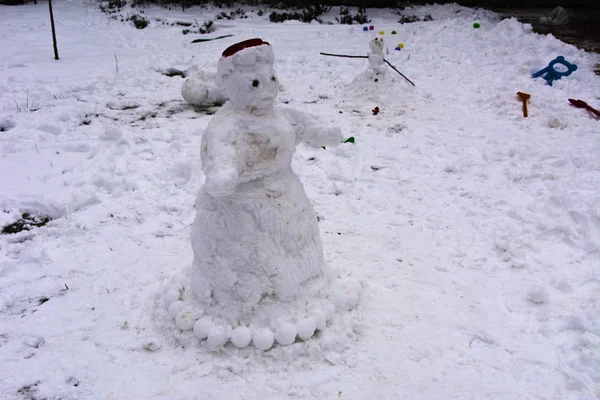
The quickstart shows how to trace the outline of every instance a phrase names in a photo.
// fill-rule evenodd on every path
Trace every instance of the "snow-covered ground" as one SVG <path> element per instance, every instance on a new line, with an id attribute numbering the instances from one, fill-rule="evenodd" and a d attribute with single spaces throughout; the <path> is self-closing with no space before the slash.
<path id="1" fill-rule="evenodd" d="M 207 36 L 234 35 L 220 40 L 190 44 L 198 35 L 181 35 L 182 27 L 159 24 L 154 18 L 204 22 L 223 10 L 192 9 L 185 12 L 146 8 L 151 24 L 142 30 L 108 17 L 91 5 L 57 1 L 55 7 L 60 61 L 54 61 L 46 3 L 16 7 L 0 6 L 0 225 L 12 224 L 23 212 L 47 214 L 54 219 L 45 227 L 0 236 L 0 399 L 271 399 L 294 398 L 353 399 L 594 399 L 600 397 L 600 124 L 587 111 L 570 107 L 567 98 L 579 98 L 600 109 L 600 82 L 592 68 L 598 58 L 548 36 L 533 34 L 528 26 L 484 12 L 451 5 L 414 8 L 414 14 L 431 14 L 434 21 L 400 25 L 391 10 L 367 10 L 376 31 L 384 30 L 389 60 L 417 85 L 414 89 L 401 79 L 378 104 L 349 85 L 367 66 L 367 61 L 319 56 L 319 52 L 365 55 L 373 32 L 362 32 L 362 26 L 290 23 L 274 24 L 250 11 L 248 20 L 216 21 L 217 31 Z M 214 66 L 228 44 L 258 36 L 272 44 L 279 78 L 285 89 L 279 100 L 341 125 L 345 137 L 354 136 L 357 141 L 326 150 L 299 148 L 293 165 L 318 213 L 326 260 L 363 283 L 364 291 L 351 328 L 326 330 L 311 340 L 264 352 L 230 347 L 212 353 L 196 340 L 176 342 L 160 321 L 160 295 L 165 281 L 192 260 L 189 236 L 195 196 L 204 179 L 199 158 L 201 132 L 212 116 L 194 110 L 180 98 L 181 77 L 166 77 L 161 71 L 196 64 Z M 551 87 L 529 76 L 560 54 L 580 67 Z M 529 118 L 523 118 L 517 91 L 530 93 Z M 406 45 L 402 51 L 393 51 L 399 41 Z"/>

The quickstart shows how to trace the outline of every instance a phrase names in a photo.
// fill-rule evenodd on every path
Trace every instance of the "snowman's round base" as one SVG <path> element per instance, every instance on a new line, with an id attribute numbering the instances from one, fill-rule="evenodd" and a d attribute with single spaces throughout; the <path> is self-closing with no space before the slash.
<path id="1" fill-rule="evenodd" d="M 397 78 L 388 71 L 377 71 L 370 68 L 358 75 L 346 89 L 345 97 L 350 96 L 359 98 L 363 101 L 371 101 L 379 105 L 396 104 L 399 98 L 406 94 L 406 87 Z"/>
<path id="2" fill-rule="evenodd" d="M 192 293 L 190 285 L 190 268 L 186 267 L 181 273 L 173 275 L 169 283 L 164 288 L 162 299 L 168 315 L 172 322 L 180 331 L 192 333 L 198 340 L 203 341 L 209 349 L 216 350 L 230 343 L 237 348 L 252 346 L 259 350 L 268 350 L 275 345 L 287 346 L 298 340 L 307 341 L 318 331 L 323 331 L 336 314 L 348 313 L 356 307 L 360 298 L 360 284 L 341 278 L 321 279 L 310 284 L 312 290 L 307 290 L 304 296 L 300 295 L 293 301 L 282 301 L 275 298 L 264 298 L 250 309 L 243 320 L 232 318 L 226 314 L 227 308 L 213 302 L 201 301 Z"/>

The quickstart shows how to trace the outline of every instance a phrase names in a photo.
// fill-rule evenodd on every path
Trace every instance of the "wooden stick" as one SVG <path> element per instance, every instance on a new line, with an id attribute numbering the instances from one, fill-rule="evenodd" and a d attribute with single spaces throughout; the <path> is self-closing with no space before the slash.
<path id="1" fill-rule="evenodd" d="M 51 25 L 52 35 L 55 60 L 59 60 L 59 58 L 57 46 L 57 42 L 56 37 L 54 20 L 51 0 L 48 1 Z"/>
<path id="2" fill-rule="evenodd" d="M 358 56 L 350 55 L 334 54 L 321 52 L 320 54 L 322 55 L 338 57 L 353 58 L 368 58 L 368 56 Z M 385 62 L 395 71 L 399 74 L 411 84 L 414 86 L 416 86 L 413 82 L 404 75 L 385 59 L 384 58 L 384 62 Z"/>
<path id="3" fill-rule="evenodd" d="M 529 94 L 522 92 L 518 92 L 517 95 L 521 100 L 523 104 L 523 113 L 524 117 L 528 117 L 527 102 L 531 96 Z"/>
<path id="4" fill-rule="evenodd" d="M 325 53 L 321 52 L 320 54 L 322 55 L 339 57 L 352 58 L 368 58 L 368 56 L 361 56 L 347 55 L 337 54 Z"/>
<path id="5" fill-rule="evenodd" d="M 594 114 L 598 117 L 600 117 L 600 111 L 599 111 L 588 105 L 585 101 L 568 98 L 569 102 L 574 106 L 578 108 L 584 108 Z"/>
<path id="6" fill-rule="evenodd" d="M 415 84 L 399 71 L 390 63 L 385 59 L 384 58 L 384 62 L 385 62 L 393 69 L 405 79 L 411 84 L 414 86 L 416 86 Z"/>

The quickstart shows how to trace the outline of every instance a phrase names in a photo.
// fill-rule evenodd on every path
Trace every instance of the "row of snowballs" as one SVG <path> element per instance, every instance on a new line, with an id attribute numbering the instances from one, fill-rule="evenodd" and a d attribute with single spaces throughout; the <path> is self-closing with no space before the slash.
<path id="1" fill-rule="evenodd" d="M 331 296 L 323 309 L 314 309 L 308 315 L 293 322 L 282 322 L 273 330 L 268 327 L 255 327 L 239 326 L 234 328 L 223 319 L 216 319 L 204 314 L 203 310 L 194 309 L 190 304 L 185 302 L 186 288 L 190 278 L 183 273 L 174 274 L 170 284 L 166 285 L 164 291 L 164 299 L 168 315 L 175 319 L 176 326 L 183 331 L 192 331 L 198 339 L 205 340 L 211 349 L 216 349 L 225 345 L 230 341 L 236 348 L 245 348 L 252 343 L 256 349 L 264 351 L 268 350 L 276 343 L 284 346 L 294 343 L 297 337 L 304 341 L 310 339 L 317 330 L 322 330 L 326 327 L 326 323 L 332 319 L 336 310 L 351 310 L 356 306 L 359 300 L 359 293 L 355 290 L 344 291 L 338 290 Z"/>

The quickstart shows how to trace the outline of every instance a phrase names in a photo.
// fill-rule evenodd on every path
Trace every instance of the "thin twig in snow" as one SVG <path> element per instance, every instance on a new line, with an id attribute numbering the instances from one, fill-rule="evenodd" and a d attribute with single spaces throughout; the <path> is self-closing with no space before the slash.
<path id="1" fill-rule="evenodd" d="M 368 56 L 358 56 L 352 55 L 334 54 L 321 52 L 320 54 L 322 55 L 338 57 L 353 58 L 368 58 Z"/>

